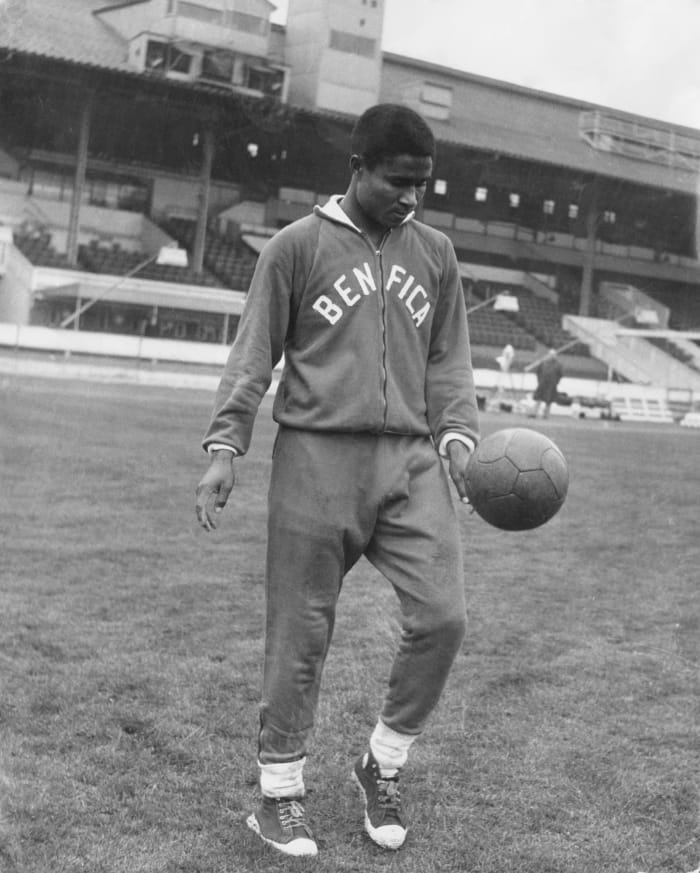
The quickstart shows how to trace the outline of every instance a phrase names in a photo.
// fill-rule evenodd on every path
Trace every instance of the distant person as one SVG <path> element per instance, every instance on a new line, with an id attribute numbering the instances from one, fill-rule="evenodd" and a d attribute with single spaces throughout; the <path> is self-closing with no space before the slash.
<path id="1" fill-rule="evenodd" d="M 234 458 L 247 452 L 258 407 L 271 381 L 271 368 L 284 356 L 285 363 L 272 411 L 279 428 L 274 447 L 269 491 L 266 584 L 266 634 L 258 750 L 261 802 L 246 822 L 268 845 L 289 856 L 317 855 L 317 845 L 306 816 L 303 771 L 315 718 L 323 667 L 332 637 L 336 606 L 345 574 L 364 555 L 391 582 L 400 600 L 402 631 L 376 724 L 351 772 L 364 797 L 364 828 L 375 844 L 397 850 L 404 842 L 407 828 L 398 789 L 399 774 L 438 700 L 464 635 L 466 615 L 461 544 L 457 518 L 442 456 L 460 498 L 466 503 L 466 465 L 478 439 L 478 421 L 463 291 L 455 252 L 447 236 L 413 218 L 433 172 L 435 137 L 424 120 L 404 105 L 380 104 L 369 109 L 358 119 L 351 137 L 350 179 L 347 191 L 277 233 L 261 252 L 238 332 L 219 387 L 211 423 L 203 442 L 212 460 L 197 489 L 197 517 L 206 530 L 213 529 L 234 485 Z M 385 665 L 373 663 L 368 669 L 384 676 Z"/>
<path id="2" fill-rule="evenodd" d="M 551 404 L 556 400 L 558 384 L 563 375 L 563 369 L 555 349 L 550 349 L 545 357 L 536 368 L 536 372 L 538 383 L 532 398 L 535 402 L 534 417 L 549 418 Z"/>
<path id="3" fill-rule="evenodd" d="M 514 360 L 515 354 L 514 348 L 511 344 L 507 344 L 502 351 L 500 355 L 496 357 L 496 360 L 502 373 L 507 374 L 509 373 Z"/>

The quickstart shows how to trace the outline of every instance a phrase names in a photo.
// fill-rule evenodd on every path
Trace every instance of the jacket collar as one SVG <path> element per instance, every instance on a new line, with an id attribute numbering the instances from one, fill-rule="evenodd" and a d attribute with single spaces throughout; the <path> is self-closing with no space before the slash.
<path id="1" fill-rule="evenodd" d="M 342 208 L 341 203 L 344 195 L 332 195 L 328 201 L 323 205 L 318 205 L 314 207 L 315 213 L 330 219 L 336 222 L 344 224 L 352 228 L 358 232 L 363 233 L 361 229 L 356 226 Z M 414 218 L 416 212 L 412 212 L 402 221 L 400 226 L 404 225 Z"/>

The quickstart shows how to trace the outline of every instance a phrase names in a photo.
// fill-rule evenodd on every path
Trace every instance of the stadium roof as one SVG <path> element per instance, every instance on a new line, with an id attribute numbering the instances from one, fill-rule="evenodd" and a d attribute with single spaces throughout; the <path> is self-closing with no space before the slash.
<path id="1" fill-rule="evenodd" d="M 401 100 L 405 88 L 422 72 L 434 82 L 462 82 L 455 94 L 466 88 L 466 98 L 452 106 L 449 122 L 430 120 L 436 136 L 443 141 L 607 176 L 624 178 L 636 183 L 685 191 L 696 190 L 697 168 L 676 167 L 635 159 L 594 149 L 579 134 L 578 120 L 581 112 L 603 107 L 410 58 L 384 52 L 380 99 Z M 85 69 L 98 69 L 157 86 L 151 75 L 138 72 L 128 65 L 126 42 L 105 21 L 100 12 L 149 2 L 141 0 L 0 0 L 0 48 L 18 53 L 30 65 L 34 59 L 73 65 Z M 206 94 L 217 101 L 233 96 L 207 83 L 159 80 L 162 87 L 185 94 Z M 700 152 L 700 131 L 664 123 L 666 128 L 696 140 Z M 634 120 L 640 117 L 610 109 L 617 116 Z M 311 114 L 343 117 L 343 113 L 315 112 L 307 110 Z M 305 112 L 297 107 L 287 107 L 291 110 Z"/>
<path id="2" fill-rule="evenodd" d="M 580 170 L 592 174 L 626 179 L 639 184 L 695 192 L 698 181 L 697 163 L 680 167 L 668 162 L 647 160 L 593 147 L 581 136 L 580 127 L 583 113 L 597 112 L 631 128 L 646 128 L 671 142 L 685 140 L 700 157 L 700 131 L 565 97 L 395 54 L 383 52 L 381 99 L 400 102 L 418 80 L 436 86 L 444 85 L 454 93 L 447 121 L 429 119 L 437 139 L 527 160 Z M 424 76 L 425 80 L 419 80 L 416 74 Z"/>

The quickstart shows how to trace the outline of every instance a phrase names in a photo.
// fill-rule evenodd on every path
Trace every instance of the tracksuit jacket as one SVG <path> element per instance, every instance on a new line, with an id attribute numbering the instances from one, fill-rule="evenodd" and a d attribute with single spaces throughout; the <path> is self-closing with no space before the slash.
<path id="1" fill-rule="evenodd" d="M 243 455 L 249 448 L 256 411 L 271 382 L 273 367 L 284 357 L 283 370 L 273 406 L 273 420 L 286 427 L 311 431 L 385 433 L 431 436 L 440 451 L 453 436 L 473 445 L 478 441 L 478 423 L 464 299 L 455 252 L 447 236 L 411 217 L 387 233 L 378 247 L 343 213 L 338 195 L 306 217 L 280 230 L 261 250 L 244 311 L 217 393 L 215 411 L 203 442 L 205 448 L 216 445 L 228 446 Z"/>

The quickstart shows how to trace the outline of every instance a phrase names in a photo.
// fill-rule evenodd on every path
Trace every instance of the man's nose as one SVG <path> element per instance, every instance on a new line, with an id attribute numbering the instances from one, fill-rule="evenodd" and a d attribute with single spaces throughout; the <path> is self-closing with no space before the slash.
<path id="1" fill-rule="evenodd" d="M 400 201 L 407 206 L 415 206 L 419 201 L 419 193 L 416 186 L 408 186 L 402 189 L 400 197 Z"/>

